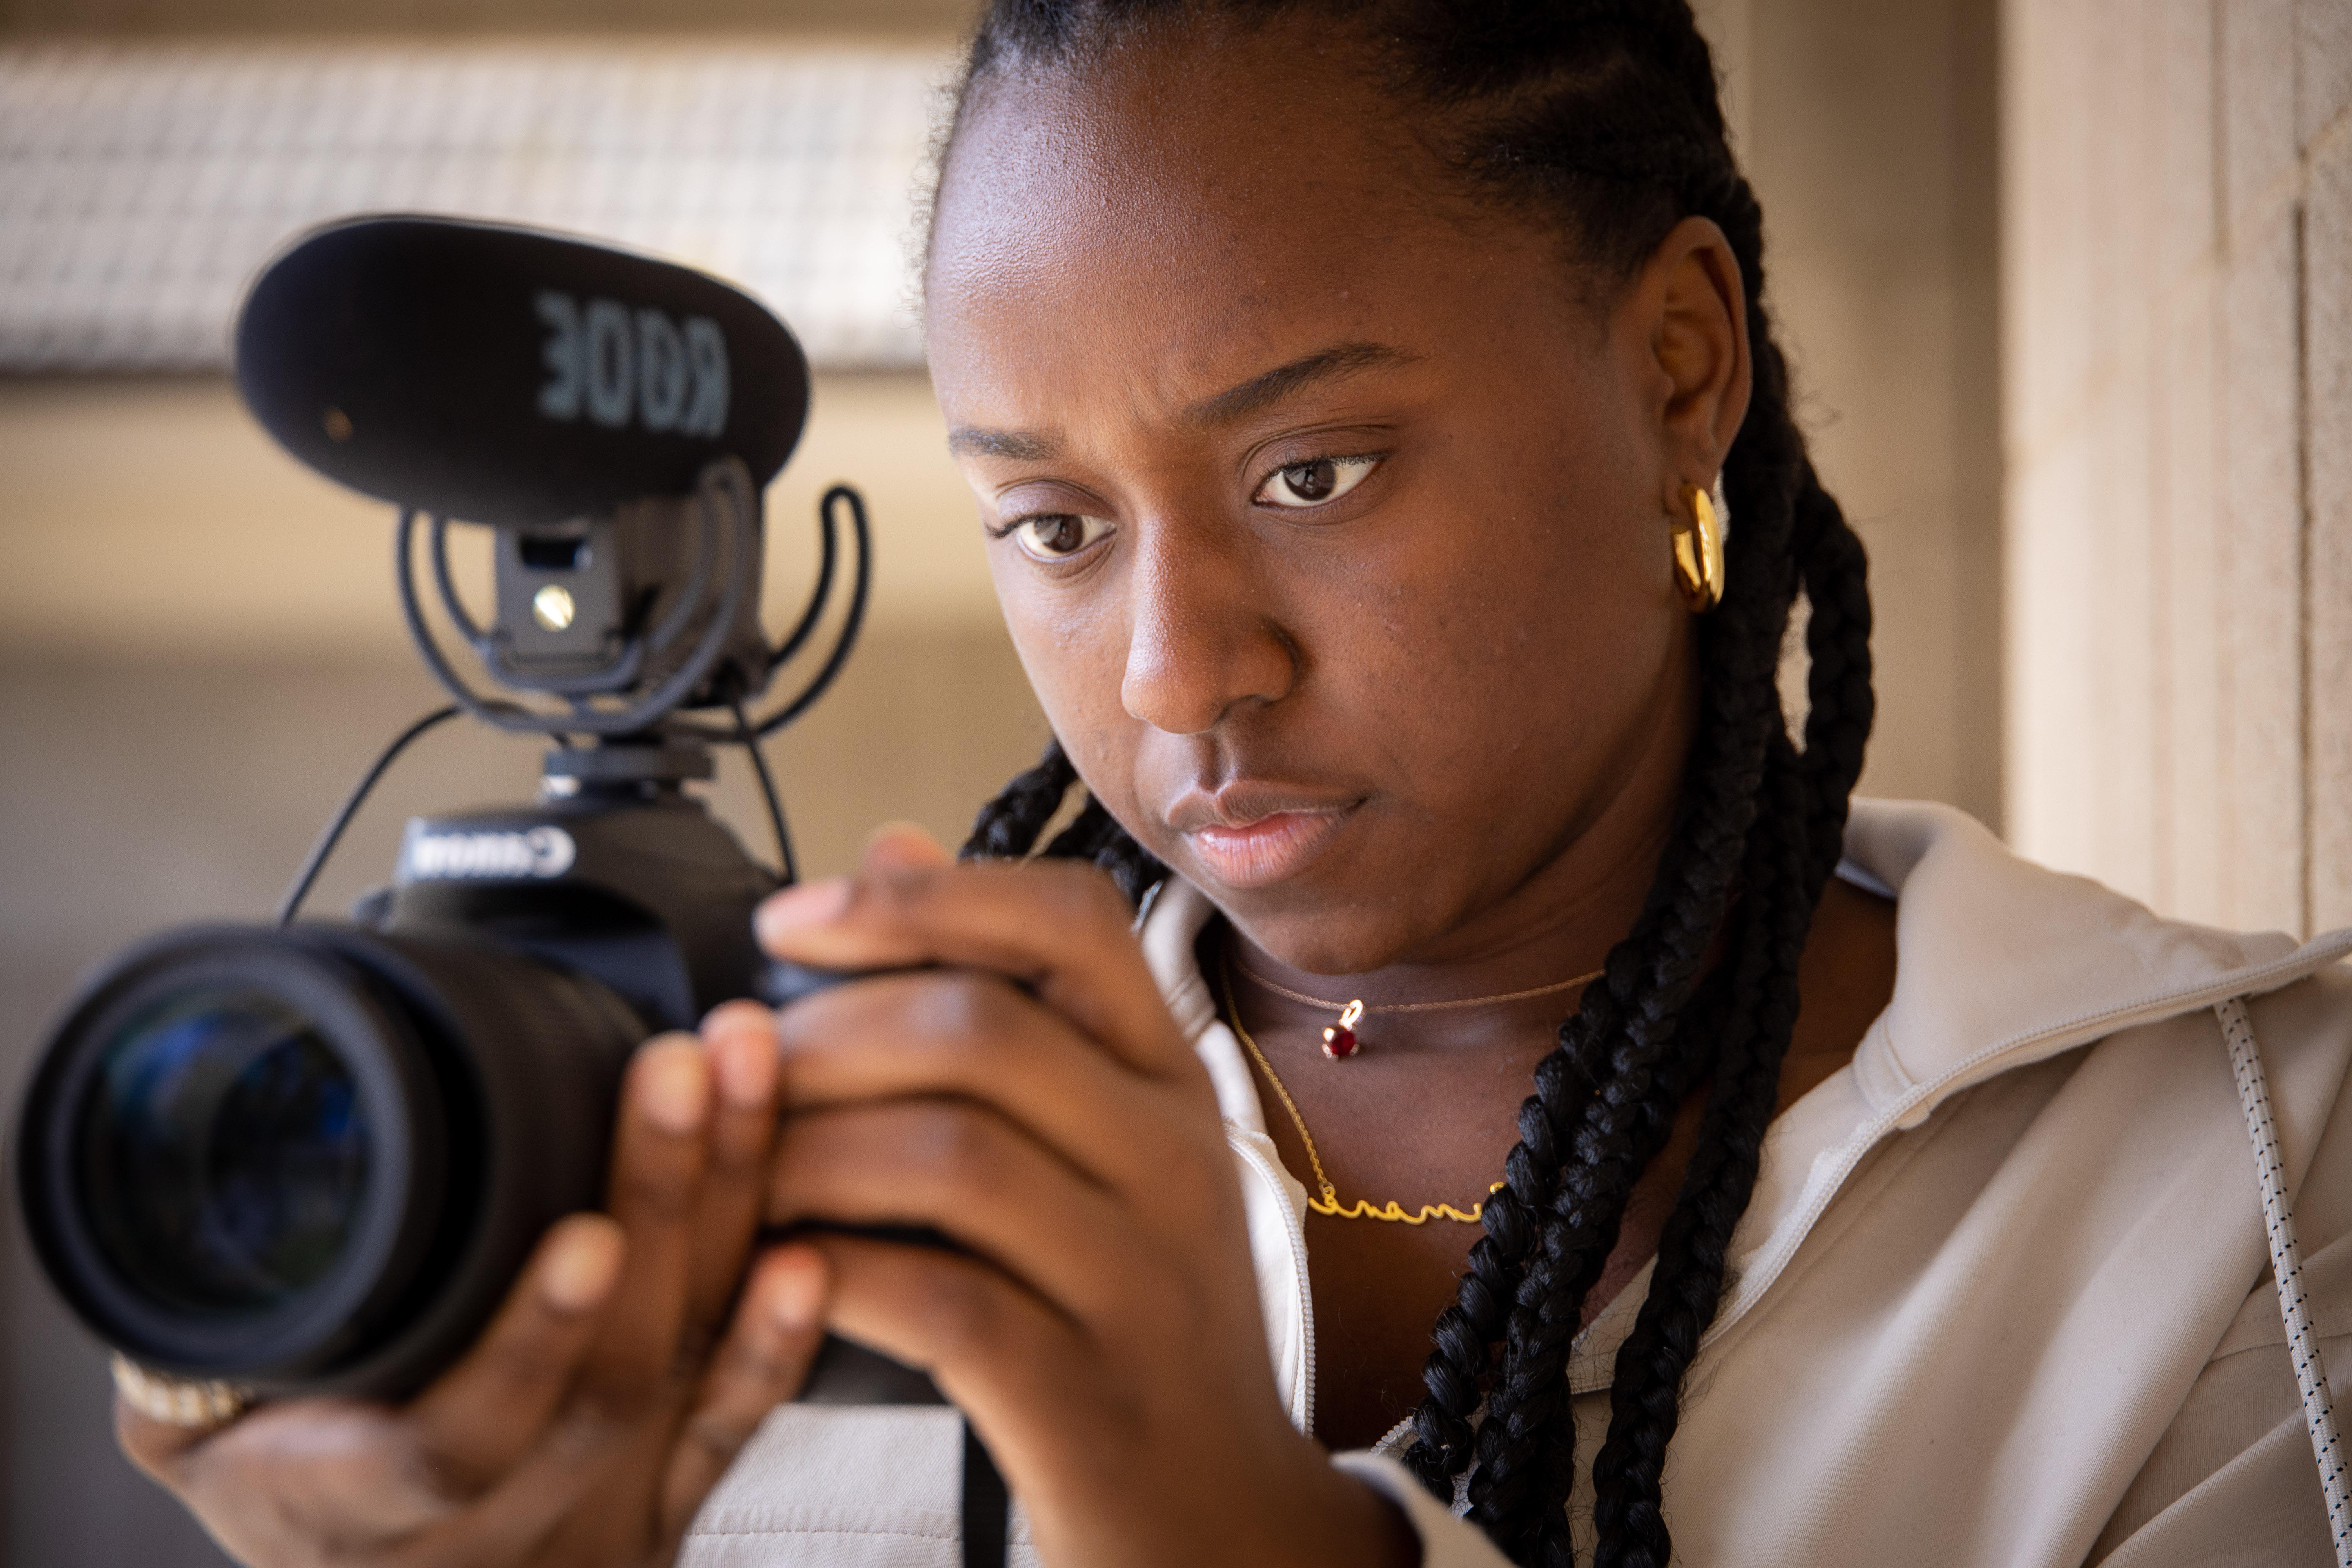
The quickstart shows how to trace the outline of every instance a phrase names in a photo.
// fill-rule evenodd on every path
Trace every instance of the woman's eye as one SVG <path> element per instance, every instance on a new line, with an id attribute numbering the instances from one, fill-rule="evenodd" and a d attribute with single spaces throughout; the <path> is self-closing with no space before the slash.
<path id="1" fill-rule="evenodd" d="M 1021 549 L 1037 560 L 1051 563 L 1067 559 L 1095 542 L 1110 531 L 1108 519 L 1067 513 L 1036 515 L 1019 521 L 1010 530 Z"/>
<path id="2" fill-rule="evenodd" d="M 1255 499 L 1263 503 L 1292 509 L 1323 505 L 1349 492 L 1371 472 L 1380 460 L 1373 457 L 1319 458 L 1285 466 L 1268 477 Z"/>

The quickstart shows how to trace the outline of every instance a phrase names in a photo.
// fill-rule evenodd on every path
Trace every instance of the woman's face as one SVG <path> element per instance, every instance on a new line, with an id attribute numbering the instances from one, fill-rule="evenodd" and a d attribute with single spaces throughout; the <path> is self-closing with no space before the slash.
<path id="1" fill-rule="evenodd" d="M 1597 291 L 1556 230 L 1466 205 L 1407 135 L 1383 128 L 1412 118 L 1318 33 L 1274 28 L 1174 50 L 1134 49 L 1083 78 L 1013 74 L 980 92 L 955 142 L 936 213 L 928 279 L 930 364 L 957 458 L 978 496 L 995 582 L 1013 637 L 1050 721 L 1090 789 L 1142 845 L 1206 891 L 1263 949 L 1300 968 L 1337 973 L 1437 959 L 1566 861 L 1603 821 L 1649 857 L 1664 835 L 1692 713 L 1693 646 L 1670 566 L 1670 506 L 1684 478 L 1644 283 Z"/>

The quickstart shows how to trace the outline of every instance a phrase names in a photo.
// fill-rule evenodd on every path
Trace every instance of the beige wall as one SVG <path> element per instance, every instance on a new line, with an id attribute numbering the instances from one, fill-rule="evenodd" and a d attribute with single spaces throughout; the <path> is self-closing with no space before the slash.
<path id="1" fill-rule="evenodd" d="M 1878 716 L 1861 788 L 1867 795 L 1943 799 L 2001 826 L 1996 260 L 1994 0 L 1747 0 L 1745 23 L 1726 17 L 1735 127 L 1745 134 L 1745 160 L 1766 214 L 1768 288 L 1817 468 L 1870 552 Z"/>
<path id="2" fill-rule="evenodd" d="M 2344 0 L 2014 0 L 2006 7 L 2005 363 L 2011 660 L 2008 788 L 2013 837 L 2029 852 L 2203 921 L 2304 931 L 2352 921 L 2352 6 Z"/>
<path id="3" fill-rule="evenodd" d="M 1817 468 L 1870 551 L 1878 715 L 1861 789 L 1870 795 L 1948 800 L 1998 828 L 2002 822 L 1995 71 L 1995 0 L 1699 0 L 1694 7 L 1716 53 L 1733 141 L 1766 213 L 1769 298 Z"/>

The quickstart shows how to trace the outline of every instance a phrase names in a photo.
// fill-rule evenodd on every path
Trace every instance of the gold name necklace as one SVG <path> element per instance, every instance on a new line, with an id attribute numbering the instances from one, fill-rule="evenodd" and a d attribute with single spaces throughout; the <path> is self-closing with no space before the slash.
<path id="1" fill-rule="evenodd" d="M 1477 1224 L 1483 1215 L 1483 1197 L 1465 1213 L 1448 1204 L 1423 1205 L 1416 1213 L 1408 1213 L 1392 1198 L 1378 1208 L 1363 1198 L 1343 1206 L 1319 1160 L 1319 1153 L 1303 1116 L 1265 1054 L 1242 1022 L 1234 994 L 1230 955 L 1223 955 L 1220 963 L 1220 982 L 1226 1012 L 1236 1036 L 1289 1115 L 1304 1145 L 1320 1196 L 1309 1196 L 1307 1206 L 1313 1213 L 1342 1219 L 1368 1219 L 1420 1226 L 1436 1217 L 1465 1224 Z M 1513 994 L 1509 999 L 1562 990 L 1597 979 L 1601 971 L 1531 993 Z M 1335 1005 L 1293 993 L 1280 992 L 1294 999 L 1326 1005 Z M 1488 1195 L 1507 1184 L 1500 1181 L 1489 1184 Z M 1260 984 L 1280 991 L 1255 974 Z M 1360 1014 L 1361 1003 L 1351 1004 Z"/>

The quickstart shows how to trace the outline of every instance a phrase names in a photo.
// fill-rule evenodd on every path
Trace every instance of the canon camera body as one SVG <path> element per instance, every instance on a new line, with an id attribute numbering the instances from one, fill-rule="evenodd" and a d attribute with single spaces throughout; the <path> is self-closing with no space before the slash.
<path id="1" fill-rule="evenodd" d="M 47 1273 L 82 1320 L 107 1342 L 153 1369 L 270 1392 L 402 1393 L 446 1364 L 478 1332 L 541 1234 L 562 1215 L 601 1207 L 620 1072 L 638 1043 L 758 988 L 751 910 L 777 883 L 673 778 L 596 782 L 529 807 L 413 820 L 393 886 L 362 901 L 360 920 L 285 927 L 192 926 L 154 937 L 107 964 L 68 1007 L 28 1092 L 16 1172 L 32 1238 Z"/>

